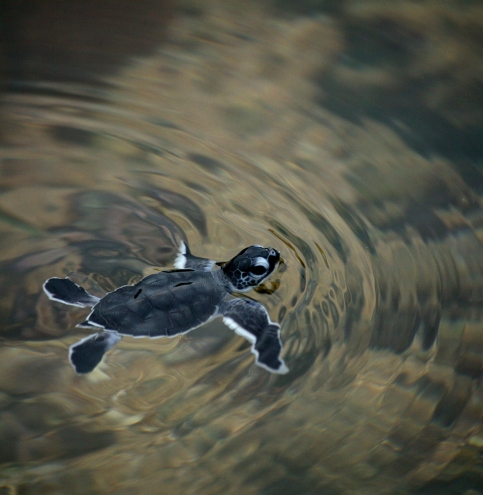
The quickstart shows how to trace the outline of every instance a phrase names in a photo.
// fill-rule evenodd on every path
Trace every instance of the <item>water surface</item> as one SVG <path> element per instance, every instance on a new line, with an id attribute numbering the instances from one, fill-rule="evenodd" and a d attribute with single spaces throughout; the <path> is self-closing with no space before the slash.
<path id="1" fill-rule="evenodd" d="M 124 29 L 125 36 L 140 43 L 113 44 L 120 57 L 109 57 L 113 49 L 88 37 L 97 30 L 84 27 L 77 35 L 88 42 L 75 45 L 77 20 L 64 31 L 65 44 L 55 50 L 40 21 L 42 12 L 18 12 L 4 55 L 6 82 L 1 104 L 0 299 L 0 491 L 9 494 L 85 494 L 162 493 L 283 495 L 288 494 L 473 494 L 482 492 L 483 342 L 482 315 L 483 285 L 481 142 L 482 39 L 483 11 L 478 4 L 354 2 L 302 2 L 297 8 L 289 2 L 166 2 L 160 14 L 147 0 L 137 22 L 150 19 L 145 31 Z M 218 321 L 174 339 L 124 339 L 90 376 L 76 376 L 68 361 L 68 347 L 88 333 L 75 327 L 87 311 L 50 302 L 40 289 L 46 277 L 69 276 L 97 296 L 172 265 L 182 238 L 196 255 L 224 261 L 249 244 L 274 245 L 286 262 L 270 281 L 275 293 L 251 293 L 281 326 L 288 375 L 273 376 L 254 364 L 249 344 Z M 106 30 L 118 28 L 109 15 L 96 13 L 106 21 Z M 21 65 L 15 63 L 19 45 L 28 56 Z M 61 21 L 77 18 L 68 10 L 57 12 Z"/>

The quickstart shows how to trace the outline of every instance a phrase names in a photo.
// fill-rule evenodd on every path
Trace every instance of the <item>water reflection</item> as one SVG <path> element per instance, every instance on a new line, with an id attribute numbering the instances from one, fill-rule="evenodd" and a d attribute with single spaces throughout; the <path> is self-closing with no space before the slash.
<path id="1" fill-rule="evenodd" d="M 207 493 L 250 493 L 268 495 L 291 493 L 470 493 L 481 488 L 483 334 L 481 330 L 483 287 L 481 232 L 481 102 L 477 89 L 480 85 L 482 9 L 476 1 L 456 6 L 434 2 L 386 4 L 354 2 L 302 2 L 295 13 L 286 3 L 182 2 L 170 23 L 166 40 L 152 56 L 127 60 L 119 75 L 95 75 L 101 83 L 21 79 L 23 90 L 3 94 L 1 120 L 0 268 L 2 332 L 0 355 L 0 475 L 5 493 Z M 85 316 L 84 311 L 52 306 L 40 289 L 49 276 L 70 276 L 96 296 L 171 265 L 180 238 L 188 239 L 194 253 L 219 260 L 249 244 L 273 245 L 282 252 L 287 267 L 276 278 L 277 292 L 255 296 L 281 326 L 288 375 L 271 376 L 253 366 L 248 344 L 217 322 L 175 340 L 123 341 L 92 376 L 76 377 L 66 358 L 68 346 L 86 335 L 74 325 Z"/>

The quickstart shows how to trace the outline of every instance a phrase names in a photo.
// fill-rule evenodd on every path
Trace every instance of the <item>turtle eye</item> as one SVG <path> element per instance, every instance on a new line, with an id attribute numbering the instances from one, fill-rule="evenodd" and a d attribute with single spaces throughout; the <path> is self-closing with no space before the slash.
<path id="1" fill-rule="evenodd" d="M 257 265 L 259 266 L 254 266 L 249 269 L 250 273 L 251 273 L 255 275 L 264 275 L 262 274 L 266 273 L 266 268 L 263 266 Z"/>

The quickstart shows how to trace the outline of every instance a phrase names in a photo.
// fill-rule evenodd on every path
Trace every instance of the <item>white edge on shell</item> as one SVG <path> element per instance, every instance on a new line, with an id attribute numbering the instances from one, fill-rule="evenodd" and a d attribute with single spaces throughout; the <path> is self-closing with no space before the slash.
<path id="1" fill-rule="evenodd" d="M 187 259 L 186 258 L 186 251 L 187 253 L 186 244 L 182 240 L 178 249 L 178 253 L 176 258 L 173 264 L 177 269 L 183 269 L 185 268 Z"/>
<path id="2" fill-rule="evenodd" d="M 197 328 L 204 325 L 213 319 L 219 316 L 218 308 L 214 315 L 204 322 L 185 331 L 174 335 L 160 335 L 156 336 L 140 335 L 124 334 L 120 333 L 115 330 L 107 329 L 101 325 L 91 322 L 91 326 L 102 329 L 102 331 L 109 334 L 108 347 L 105 348 L 105 353 L 121 341 L 123 336 L 131 337 L 135 339 L 142 338 L 156 339 L 161 338 L 173 338 L 188 333 Z M 72 348 L 91 338 L 98 333 L 91 334 L 73 344 L 69 348 L 69 352 L 68 356 L 69 360 L 75 371 L 75 367 L 72 361 L 71 356 L 72 352 Z M 90 328 L 80 324 L 75 327 L 82 328 Z M 79 373 L 75 372 L 79 375 L 84 375 L 83 373 Z M 87 321 L 89 321 L 87 317 Z"/>
<path id="3" fill-rule="evenodd" d="M 57 279 L 62 280 L 67 279 L 71 281 L 75 285 L 85 290 L 80 286 L 71 280 L 67 276 L 63 279 L 59 277 L 52 277 L 48 279 L 43 283 L 43 289 L 45 293 L 49 299 L 67 305 L 84 308 L 88 307 L 92 307 L 100 301 L 100 298 L 91 294 L 89 294 L 96 302 L 92 304 L 83 304 L 77 303 L 79 304 L 64 301 L 55 297 L 47 290 L 46 285 L 51 279 Z"/>
<path id="4" fill-rule="evenodd" d="M 218 316 L 220 316 L 219 311 L 219 307 L 217 307 L 213 315 L 205 321 L 197 325 L 192 327 L 185 331 L 172 335 L 162 335 L 164 334 L 154 336 L 144 335 L 134 335 L 127 333 L 122 333 L 115 330 L 106 328 L 99 324 L 89 321 L 89 317 L 90 317 L 94 310 L 94 308 L 85 320 L 90 323 L 93 327 L 85 326 L 80 324 L 76 325 L 76 327 L 85 329 L 94 327 L 99 328 L 107 332 L 120 336 L 124 336 L 131 337 L 135 339 L 144 338 L 152 339 L 165 338 L 174 338 L 181 335 L 184 335 L 208 323 Z"/>
<path id="5" fill-rule="evenodd" d="M 198 324 L 199 325 L 194 326 L 183 332 L 180 332 L 173 335 L 158 335 L 154 336 L 144 335 L 120 334 L 121 335 L 123 335 L 137 339 L 140 338 L 158 339 L 159 338 L 174 338 L 188 333 L 208 323 L 218 316 L 219 316 L 216 312 L 215 314 L 202 323 Z M 105 330 L 108 331 L 114 331 L 112 330 Z"/>
<path id="6" fill-rule="evenodd" d="M 288 373 L 289 369 L 285 364 L 283 359 L 280 357 L 282 364 L 278 370 L 270 368 L 258 360 L 259 356 L 259 352 L 255 348 L 256 338 L 249 332 L 241 326 L 231 318 L 227 316 L 223 317 L 223 322 L 238 335 L 239 335 L 249 341 L 252 345 L 251 351 L 255 356 L 257 365 L 272 373 L 280 374 L 284 374 Z M 278 335 L 279 341 L 281 345 L 280 335 Z M 269 322 L 272 324 L 274 322 Z"/>

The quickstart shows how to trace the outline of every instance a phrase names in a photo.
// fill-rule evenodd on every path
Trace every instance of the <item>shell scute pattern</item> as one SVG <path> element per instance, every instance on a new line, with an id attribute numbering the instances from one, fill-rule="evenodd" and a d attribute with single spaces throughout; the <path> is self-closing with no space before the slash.
<path id="1" fill-rule="evenodd" d="M 215 308 L 220 302 L 219 298 L 213 298 L 212 294 L 206 293 L 201 292 L 191 305 L 192 310 L 194 316 L 199 324 L 200 324 L 205 320 L 206 316 L 206 307 Z"/>
<path id="2" fill-rule="evenodd" d="M 164 311 L 168 311 L 172 307 L 175 302 L 175 298 L 171 291 L 165 287 L 161 287 L 151 286 L 143 289 L 143 297 L 147 299 L 150 303 L 153 309 L 161 312 Z"/>
<path id="3" fill-rule="evenodd" d="M 137 298 L 130 298 L 126 303 L 126 307 L 132 312 L 140 318 L 143 319 L 152 311 L 152 304 L 146 296 L 141 293 Z"/>
<path id="4" fill-rule="evenodd" d="M 190 305 L 195 300 L 199 293 L 197 291 L 193 290 L 192 283 L 188 283 L 190 284 L 176 286 L 171 288 L 171 293 L 176 301 L 177 304 L 185 304 Z"/>
<path id="5" fill-rule="evenodd" d="M 195 319 L 193 317 L 193 313 L 189 305 L 183 304 L 178 304 L 167 313 L 170 323 L 169 327 L 167 329 L 167 335 L 173 335 L 187 330 L 193 328 Z"/>
<path id="6" fill-rule="evenodd" d="M 172 272 L 164 272 L 149 276 L 133 286 L 122 287 L 110 294 L 109 305 L 103 299 L 94 308 L 89 320 L 125 335 L 171 336 L 184 332 L 209 320 L 215 312 L 217 306 L 226 295 L 226 291 L 210 277 L 206 277 L 204 273 L 190 270 Z"/>

